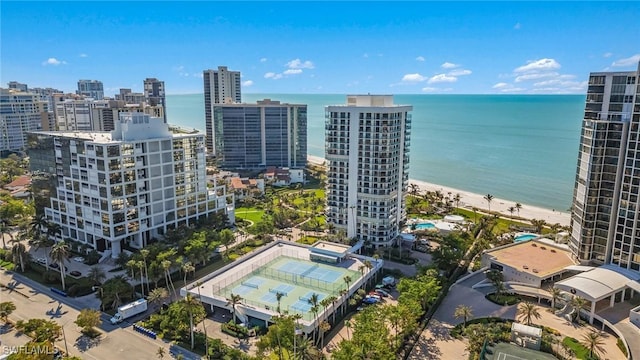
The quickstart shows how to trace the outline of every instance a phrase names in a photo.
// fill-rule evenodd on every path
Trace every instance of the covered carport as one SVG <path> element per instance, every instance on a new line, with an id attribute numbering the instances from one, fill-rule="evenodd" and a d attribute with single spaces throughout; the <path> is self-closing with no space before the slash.
<path id="1" fill-rule="evenodd" d="M 600 301 L 609 298 L 609 307 L 613 307 L 616 301 L 616 295 L 620 294 L 618 303 L 624 301 L 627 297 L 627 288 L 630 292 L 629 297 L 633 297 L 635 291 L 640 291 L 640 287 L 638 282 L 640 276 L 624 269 L 611 265 L 605 265 L 589 271 L 586 271 L 564 280 L 555 283 L 555 287 L 591 302 L 589 321 L 592 325 L 596 309 L 596 304 Z"/>

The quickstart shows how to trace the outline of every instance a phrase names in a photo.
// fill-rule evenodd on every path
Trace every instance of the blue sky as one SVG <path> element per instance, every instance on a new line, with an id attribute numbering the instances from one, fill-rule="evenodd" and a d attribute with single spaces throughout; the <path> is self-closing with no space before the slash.
<path id="1" fill-rule="evenodd" d="M 242 72 L 244 93 L 452 93 L 456 94 L 519 93 L 549 94 L 554 93 L 585 93 L 585 80 L 591 71 L 634 70 L 640 58 L 640 2 L 445 2 L 222 2 L 23 2 L 1 1 L 1 65 L 0 84 L 15 80 L 33 87 L 51 87 L 74 92 L 78 78 L 103 80 L 106 95 L 113 95 L 121 86 L 141 91 L 143 78 L 154 77 L 164 80 L 169 94 L 202 93 L 202 70 L 223 65 Z"/>

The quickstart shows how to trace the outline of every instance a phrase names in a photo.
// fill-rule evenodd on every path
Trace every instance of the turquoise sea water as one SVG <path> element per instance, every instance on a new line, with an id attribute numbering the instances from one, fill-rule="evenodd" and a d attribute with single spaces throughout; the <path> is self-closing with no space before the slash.
<path id="1" fill-rule="evenodd" d="M 482 194 L 489 193 L 496 197 L 552 209 L 565 210 L 570 207 L 574 183 L 579 137 L 585 97 L 579 95 L 395 95 L 394 103 L 413 105 L 410 177 L 416 179 Z M 324 106 L 345 103 L 345 95 L 291 94 L 243 94 L 243 102 L 254 102 L 263 98 L 308 105 L 308 152 L 312 155 L 324 157 Z M 169 123 L 205 130 L 203 94 L 169 95 L 167 99 L 167 114 Z"/>

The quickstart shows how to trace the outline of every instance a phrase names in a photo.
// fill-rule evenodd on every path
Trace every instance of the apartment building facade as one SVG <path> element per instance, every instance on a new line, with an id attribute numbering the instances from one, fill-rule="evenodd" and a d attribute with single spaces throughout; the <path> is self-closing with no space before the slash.
<path id="1" fill-rule="evenodd" d="M 405 218 L 405 198 L 408 182 L 411 117 L 412 106 L 394 104 L 392 95 L 348 95 L 346 105 L 326 106 L 326 159 L 329 165 L 327 187 L 327 223 L 331 223 L 338 229 L 345 230 L 348 238 L 356 238 L 363 241 L 366 246 L 375 248 L 389 246 L 397 240 L 401 224 Z"/>
<path id="2" fill-rule="evenodd" d="M 124 248 L 138 249 L 146 246 L 151 239 L 165 234 L 167 230 L 183 225 L 190 225 L 214 213 L 224 213 L 234 223 L 233 194 L 227 194 L 224 183 L 207 188 L 204 134 L 179 134 L 170 132 L 167 124 L 162 119 L 139 113 L 121 113 L 112 132 L 35 132 L 30 134 L 32 147 L 29 152 L 31 159 L 31 170 L 54 174 L 57 186 L 44 213 L 49 220 L 61 226 L 63 239 L 68 238 L 82 242 L 103 253 L 108 252 L 115 259 Z"/>
<path id="3" fill-rule="evenodd" d="M 41 100 L 38 94 L 24 92 L 16 90 L 6 89 L 0 88 L 0 152 L 20 151 L 25 149 L 27 142 L 27 132 L 42 130 L 44 126 L 48 126 L 47 102 Z"/>
<path id="4" fill-rule="evenodd" d="M 271 166 L 276 167 L 305 168 L 307 159 L 307 106 L 299 104 L 288 104 L 266 99 L 253 104 L 218 104 L 213 107 L 213 123 L 206 126 L 213 130 L 215 142 L 215 152 L 218 166 L 223 169 L 265 169 Z"/>
<path id="5" fill-rule="evenodd" d="M 76 93 L 83 96 L 92 98 L 96 100 L 100 100 L 104 99 L 104 88 L 102 82 L 97 80 L 79 80 L 77 84 L 78 88 Z"/>
<path id="6" fill-rule="evenodd" d="M 615 72 L 596 72 L 590 74 L 580 141 L 571 221 L 572 229 L 570 247 L 574 258 L 584 263 L 597 264 L 613 264 L 624 269 L 640 273 L 640 217 L 638 219 L 640 179 L 640 63 L 637 71 Z"/>
<path id="7" fill-rule="evenodd" d="M 226 66 L 219 66 L 217 70 L 203 70 L 204 93 L 205 113 L 205 120 L 207 140 L 207 147 L 208 155 L 215 155 L 215 133 L 213 129 L 213 107 L 218 104 L 224 104 L 241 103 L 241 75 L 239 71 L 229 71 Z"/>

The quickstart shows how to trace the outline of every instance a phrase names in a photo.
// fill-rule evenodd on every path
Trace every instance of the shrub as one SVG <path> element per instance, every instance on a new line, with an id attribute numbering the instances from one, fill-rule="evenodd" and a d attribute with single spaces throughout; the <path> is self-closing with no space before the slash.
<path id="1" fill-rule="evenodd" d="M 58 272 L 54 271 L 50 271 L 42 273 L 42 278 L 45 283 L 48 284 L 60 283 L 60 275 Z"/>
<path id="2" fill-rule="evenodd" d="M 620 350 L 621 350 L 625 357 L 628 357 L 628 355 L 626 347 L 622 340 L 623 339 L 618 338 L 616 344 Z"/>
<path id="3" fill-rule="evenodd" d="M 93 265 L 97 264 L 100 259 L 101 256 L 100 255 L 97 251 L 93 250 L 86 255 L 85 256 L 85 264 L 89 265 Z"/>
<path id="4" fill-rule="evenodd" d="M 483 324 L 483 325 L 495 323 L 508 323 L 509 327 L 510 327 L 513 320 L 511 320 L 495 317 L 486 317 L 484 318 L 479 318 L 471 319 L 467 321 L 467 327 L 474 324 Z M 463 323 L 457 325 L 451 329 L 450 334 L 453 337 L 458 337 L 462 336 L 463 327 Z"/>
<path id="5" fill-rule="evenodd" d="M 248 337 L 249 331 L 246 327 L 241 326 L 231 321 L 227 323 L 223 323 L 221 326 L 222 331 L 226 333 L 235 337 L 241 338 L 245 338 Z"/>
<path id="6" fill-rule="evenodd" d="M 510 294 L 503 294 L 497 297 L 495 293 L 493 293 L 485 296 L 486 299 L 494 303 L 499 305 L 508 306 L 516 304 L 520 302 L 520 298 L 518 296 Z"/>

